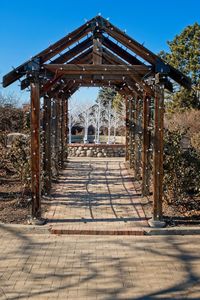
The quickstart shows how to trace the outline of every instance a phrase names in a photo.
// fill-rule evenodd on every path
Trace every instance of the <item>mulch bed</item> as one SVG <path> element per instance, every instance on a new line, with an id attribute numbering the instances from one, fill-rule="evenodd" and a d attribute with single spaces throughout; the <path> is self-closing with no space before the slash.
<path id="1" fill-rule="evenodd" d="M 27 204 L 28 202 L 28 196 L 25 196 L 22 200 L 21 195 L 21 186 L 20 182 L 16 176 L 14 175 L 5 175 L 1 177 L 0 184 L 0 222 L 7 223 L 13 223 L 26 224 L 27 222 L 28 217 L 30 209 Z"/>

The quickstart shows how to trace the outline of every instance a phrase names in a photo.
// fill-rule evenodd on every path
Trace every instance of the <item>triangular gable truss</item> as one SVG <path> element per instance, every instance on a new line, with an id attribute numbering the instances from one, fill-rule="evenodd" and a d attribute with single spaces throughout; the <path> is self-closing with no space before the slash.
<path id="1" fill-rule="evenodd" d="M 147 77 L 160 71 L 163 72 L 177 82 L 185 87 L 190 88 L 190 80 L 184 75 L 177 70 L 162 61 L 159 57 L 127 35 L 102 17 L 98 16 L 91 20 L 46 49 L 33 57 L 32 60 L 26 62 L 15 69 L 3 77 L 3 86 L 5 87 L 22 77 L 26 76 L 21 85 L 22 89 L 28 87 L 30 83 L 27 73 L 29 74 L 29 69 L 32 67 L 31 64 L 39 63 L 40 73 L 44 76 L 42 85 L 49 86 L 52 94 L 53 89 L 52 80 L 56 85 L 56 76 L 51 72 L 44 70 L 44 63 L 49 61 L 49 65 L 58 64 L 93 64 L 94 62 L 94 52 L 96 40 L 101 42 L 102 50 L 100 61 L 103 64 L 114 64 L 118 65 L 119 61 L 125 65 L 127 64 L 136 66 L 139 65 L 146 65 L 134 56 L 134 53 L 151 65 L 151 72 L 147 72 L 146 76 L 142 74 L 135 72 L 133 80 L 145 88 L 150 94 L 150 89 L 144 81 Z M 118 42 L 133 52 L 133 55 L 118 44 Z M 63 53 L 64 50 L 76 43 L 78 44 Z M 58 76 L 57 80 L 60 81 L 62 77 Z M 46 88 L 44 92 L 49 92 Z M 109 35 L 112 39 L 108 39 Z M 46 66 L 48 70 L 50 68 Z"/>

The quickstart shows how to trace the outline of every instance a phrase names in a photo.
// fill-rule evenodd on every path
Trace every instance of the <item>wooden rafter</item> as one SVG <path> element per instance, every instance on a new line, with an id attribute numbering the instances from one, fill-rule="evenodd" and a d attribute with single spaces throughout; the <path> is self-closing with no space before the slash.
<path id="1" fill-rule="evenodd" d="M 142 64 L 142 62 L 125 50 L 117 45 L 117 44 L 105 37 L 103 37 L 102 42 L 103 45 L 119 56 L 124 60 L 130 64 L 135 65 L 139 64 L 138 65 Z"/>
<path id="2" fill-rule="evenodd" d="M 76 42 L 80 40 L 90 32 L 97 32 L 102 34 L 102 44 L 119 56 L 124 60 L 133 65 L 140 65 L 141 61 L 124 49 L 120 48 L 116 43 L 104 36 L 104 31 L 110 36 L 143 59 L 150 63 L 155 72 L 159 72 L 159 69 L 166 68 L 168 76 L 186 88 L 191 88 L 191 83 L 189 78 L 165 62 L 155 54 L 116 27 L 100 16 L 97 16 L 55 43 L 33 57 L 31 60 L 27 61 L 3 77 L 3 86 L 6 87 L 26 74 L 27 68 L 31 62 L 33 62 L 42 66 L 46 62 L 58 54 L 71 45 L 75 44 Z M 65 62 L 81 51 L 81 48 L 86 49 L 93 42 L 91 41 L 97 37 L 94 36 L 87 39 L 71 49 L 55 59 L 53 63 L 61 63 Z M 25 87 L 30 82 L 26 82 Z"/>
<path id="3" fill-rule="evenodd" d="M 40 64 L 45 62 L 52 58 L 52 57 L 56 55 L 85 36 L 91 31 L 91 27 L 89 26 L 92 20 L 86 24 L 83 25 L 55 43 L 36 55 L 30 60 L 29 60 L 22 64 L 18 67 L 4 76 L 3 79 L 3 87 L 5 87 L 9 85 L 15 81 L 21 78 L 25 73 L 27 65 L 33 60 L 37 58 L 39 58 L 40 62 Z"/>
<path id="4" fill-rule="evenodd" d="M 138 92 L 138 88 L 136 88 L 136 83 L 140 84 L 145 91 L 150 95 L 153 95 L 153 91 L 152 90 L 146 83 L 142 82 L 141 78 L 137 75 L 133 75 L 129 76 L 128 80 L 125 81 L 130 83 L 128 84 L 131 85 L 134 89 L 137 93 Z M 103 55 L 106 59 L 112 63 L 117 64 L 122 64 L 123 62 L 120 58 L 115 55 L 105 48 L 103 50 Z M 138 75 L 140 72 L 141 71 L 138 71 Z"/>
<path id="5" fill-rule="evenodd" d="M 187 76 L 183 74 L 179 71 L 163 61 L 161 58 L 139 43 L 131 37 L 126 34 L 106 20 L 104 19 L 104 24 L 103 28 L 110 36 L 118 41 L 126 47 L 148 62 L 155 66 L 159 63 L 162 63 L 164 66 L 169 67 L 169 76 L 178 83 L 187 88 L 191 88 L 191 81 Z"/>
<path id="6" fill-rule="evenodd" d="M 87 63 L 91 62 L 92 54 L 91 56 L 92 51 L 93 50 L 89 49 L 88 50 L 82 53 L 78 56 L 74 58 L 71 62 L 74 63 Z M 59 75 L 51 79 L 46 83 L 44 85 L 41 90 L 41 95 L 42 95 L 47 92 L 51 89 L 57 84 L 60 83 L 61 79 L 62 79 L 62 75 Z"/>

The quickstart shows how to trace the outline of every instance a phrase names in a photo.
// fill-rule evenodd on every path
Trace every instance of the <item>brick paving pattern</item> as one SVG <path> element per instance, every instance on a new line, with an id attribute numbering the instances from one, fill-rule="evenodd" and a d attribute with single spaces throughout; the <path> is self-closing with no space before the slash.
<path id="1" fill-rule="evenodd" d="M 48 223 L 54 231 L 64 230 L 78 233 L 92 232 L 97 234 L 100 232 L 109 234 L 123 232 L 130 234 L 133 232 L 139 232 L 137 229 L 143 227 L 148 227 L 147 223 L 141 203 L 141 196 L 139 192 L 135 190 L 134 186 L 125 166 L 123 158 L 95 159 L 97 158 L 70 158 L 69 162 L 59 178 L 58 183 L 53 186 L 50 200 L 45 202 L 50 205 L 48 210 L 44 217 L 48 219 Z"/>
<path id="2" fill-rule="evenodd" d="M 43 300 L 47 299 L 92 300 L 96 299 L 101 300 L 168 299 L 200 299 L 200 236 L 117 236 L 91 236 L 39 234 L 24 234 L 15 229 L 7 229 L 0 226 L 0 300 L 30 299 Z"/>

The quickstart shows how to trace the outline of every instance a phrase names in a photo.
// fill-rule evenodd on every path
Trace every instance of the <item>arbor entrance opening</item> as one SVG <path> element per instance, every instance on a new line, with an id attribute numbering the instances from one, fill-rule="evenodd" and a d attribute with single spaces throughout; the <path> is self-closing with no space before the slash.
<path id="1" fill-rule="evenodd" d="M 124 97 L 126 105 L 126 160 L 129 164 L 130 168 L 134 169 L 135 177 L 142 179 L 142 191 L 143 197 L 149 193 L 151 173 L 153 182 L 153 220 L 162 220 L 162 190 L 163 168 L 163 126 L 164 104 L 164 89 L 172 90 L 171 79 L 186 88 L 191 89 L 190 80 L 180 72 L 166 63 L 159 57 L 106 20 L 102 16 L 97 16 L 38 54 L 3 77 L 3 86 L 5 87 L 20 79 L 22 89 L 30 88 L 31 100 L 31 144 L 32 178 L 32 216 L 39 219 L 41 215 L 41 186 L 46 193 L 50 192 L 52 177 L 52 165 L 57 169 L 64 168 L 64 162 L 66 158 L 66 140 L 68 133 L 68 99 L 81 87 L 97 86 L 114 87 Z M 41 119 L 44 134 L 42 144 L 40 139 L 41 127 Z M 41 112 L 40 101 L 43 97 L 43 108 Z M 44 176 L 42 181 L 41 173 L 43 169 Z"/>

